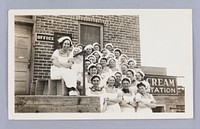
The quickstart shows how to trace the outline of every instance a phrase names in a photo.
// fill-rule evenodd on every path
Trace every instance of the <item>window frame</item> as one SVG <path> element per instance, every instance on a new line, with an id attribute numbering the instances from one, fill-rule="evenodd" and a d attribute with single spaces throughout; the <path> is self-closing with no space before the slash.
<path id="1" fill-rule="evenodd" d="M 85 25 L 89 26 L 100 27 L 100 43 L 99 43 L 102 49 L 103 47 L 103 24 L 98 23 L 94 23 L 88 22 L 79 21 L 78 24 L 78 32 L 79 30 L 78 34 L 79 32 L 78 41 L 79 45 L 81 42 L 81 25 Z"/>

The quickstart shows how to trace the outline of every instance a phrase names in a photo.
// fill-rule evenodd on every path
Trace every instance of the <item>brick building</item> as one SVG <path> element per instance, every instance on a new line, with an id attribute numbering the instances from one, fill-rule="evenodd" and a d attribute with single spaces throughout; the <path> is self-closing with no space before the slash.
<path id="1" fill-rule="evenodd" d="M 137 62 L 138 67 L 141 63 L 140 50 L 139 19 L 139 16 L 121 15 L 57 15 L 59 16 L 51 15 L 37 15 L 33 16 L 16 16 L 15 21 L 16 55 L 15 61 L 16 65 L 16 87 L 15 94 L 34 94 L 35 82 L 36 80 L 41 78 L 45 79 L 50 77 L 50 71 L 51 63 L 50 58 L 57 44 L 56 40 L 59 36 L 63 35 L 67 35 L 71 36 L 74 44 L 78 44 L 80 43 L 84 45 L 91 44 L 97 41 L 103 47 L 107 43 L 112 43 L 116 47 L 120 48 L 129 57 L 133 57 Z M 28 65 L 28 68 L 21 71 L 20 67 Z M 20 63 L 23 59 L 24 63 Z"/>
<path id="2" fill-rule="evenodd" d="M 57 40 L 59 37 L 67 35 L 71 37 L 74 44 L 81 44 L 85 45 L 90 44 L 97 42 L 103 47 L 107 43 L 112 43 L 116 47 L 122 49 L 123 53 L 127 54 L 129 57 L 133 57 L 137 62 L 137 67 L 141 67 L 140 43 L 139 20 L 139 16 L 135 15 L 134 16 L 126 15 L 57 15 L 59 16 L 51 15 L 36 15 L 32 16 L 15 16 L 15 95 L 26 95 L 35 94 L 36 79 L 46 79 L 50 78 L 50 68 L 52 64 L 50 58 L 53 52 L 57 46 Z M 174 95 L 176 96 L 156 95 L 155 98 L 158 102 L 158 106 L 155 112 L 162 112 L 164 111 L 171 112 L 175 109 L 184 109 L 184 96 Z M 166 68 L 142 67 L 142 69 L 146 74 L 155 75 L 166 76 Z"/>

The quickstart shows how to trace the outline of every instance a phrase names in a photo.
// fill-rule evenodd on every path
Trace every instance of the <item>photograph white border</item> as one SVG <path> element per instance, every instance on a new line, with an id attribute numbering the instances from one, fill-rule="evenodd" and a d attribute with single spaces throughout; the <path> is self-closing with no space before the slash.
<path id="1" fill-rule="evenodd" d="M 134 114 L 134 116 L 130 114 L 116 114 L 94 113 L 15 113 L 14 111 L 15 107 L 14 85 L 14 33 L 14 16 L 17 15 L 117 15 L 141 15 L 150 11 L 157 13 L 161 13 L 164 11 L 171 11 L 184 13 L 190 16 L 191 24 L 187 25 L 191 28 L 188 33 L 188 38 L 191 42 L 187 45 L 189 51 L 188 53 L 190 58 L 188 62 L 187 66 L 191 68 L 191 71 L 187 71 L 190 78 L 188 80 L 188 84 L 192 84 L 190 85 L 193 86 L 193 74 L 192 43 L 192 9 L 160 9 L 162 10 L 154 9 L 139 9 L 135 10 L 129 9 L 70 9 L 66 10 L 62 9 L 61 10 L 57 9 L 43 9 L 28 9 L 24 10 L 9 10 L 8 29 L 8 109 L 9 119 L 14 120 L 64 120 L 68 119 L 72 120 L 77 119 L 88 119 L 86 120 L 95 119 L 189 119 L 193 118 L 193 87 L 185 87 L 185 113 L 154 113 L 150 115 L 145 115 L 141 116 L 138 114 Z M 188 18 L 190 17 L 185 17 Z"/>

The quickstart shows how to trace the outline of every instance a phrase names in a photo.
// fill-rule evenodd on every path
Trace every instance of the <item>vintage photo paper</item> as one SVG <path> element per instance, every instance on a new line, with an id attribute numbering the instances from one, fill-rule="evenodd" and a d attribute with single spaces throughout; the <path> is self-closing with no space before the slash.
<path id="1" fill-rule="evenodd" d="M 94 9 L 58 10 L 54 9 L 48 10 L 9 10 L 8 29 L 8 97 L 9 119 L 20 120 L 27 120 L 42 119 L 40 120 L 57 119 L 63 120 L 72 119 L 184 119 L 193 118 L 193 71 L 192 48 L 192 10 L 186 9 L 143 9 L 137 10 L 127 9 Z"/>

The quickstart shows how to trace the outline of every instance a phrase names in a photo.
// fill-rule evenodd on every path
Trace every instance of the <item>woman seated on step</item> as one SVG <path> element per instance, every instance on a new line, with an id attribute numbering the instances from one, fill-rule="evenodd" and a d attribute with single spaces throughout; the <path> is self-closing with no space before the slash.
<path id="1" fill-rule="evenodd" d="M 75 79 L 77 78 L 76 73 L 73 69 L 72 71 L 71 68 L 73 64 L 72 58 L 72 54 L 73 44 L 71 38 L 67 36 L 65 36 L 58 39 L 59 44 L 61 48 L 54 51 L 51 58 L 53 65 L 51 67 L 50 73 L 51 79 L 63 79 L 67 88 L 67 90 L 70 94 L 70 91 L 73 91 L 73 95 L 76 95 L 77 94 L 76 85 L 77 80 Z"/>

